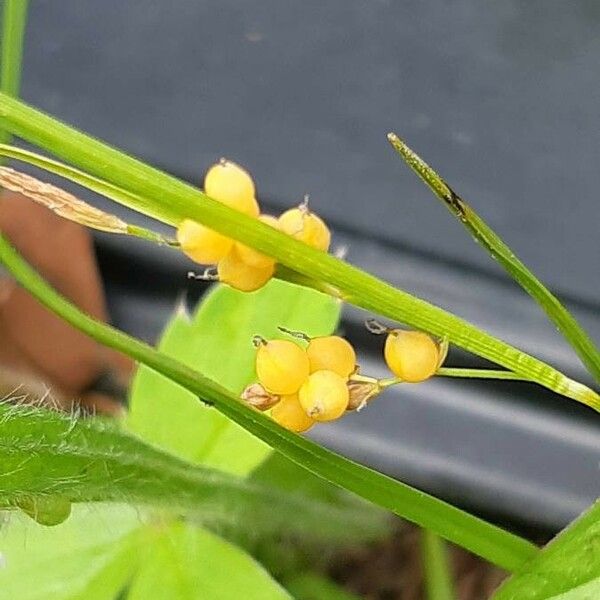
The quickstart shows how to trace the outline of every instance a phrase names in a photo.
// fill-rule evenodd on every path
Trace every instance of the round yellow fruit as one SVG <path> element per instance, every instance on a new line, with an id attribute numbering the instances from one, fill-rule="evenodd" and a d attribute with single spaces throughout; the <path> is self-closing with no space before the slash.
<path id="1" fill-rule="evenodd" d="M 299 433 L 306 431 L 314 425 L 315 421 L 306 414 L 299 402 L 297 394 L 283 396 L 281 399 L 271 410 L 271 417 L 280 425 L 289 430 Z"/>
<path id="2" fill-rule="evenodd" d="M 274 263 L 262 268 L 251 267 L 241 260 L 237 252 L 235 247 L 232 247 L 228 254 L 218 262 L 217 270 L 219 281 L 223 282 L 240 291 L 249 292 L 259 289 L 265 285 L 271 278 L 274 272 Z"/>
<path id="3" fill-rule="evenodd" d="M 272 393 L 280 395 L 296 394 L 309 375 L 309 361 L 305 350 L 292 341 L 286 340 L 272 340 L 260 343 L 257 350 L 255 363 L 256 371 L 259 381 L 266 389 Z"/>
<path id="4" fill-rule="evenodd" d="M 231 249 L 234 241 L 201 224 L 189 219 L 185 219 L 179 226 L 177 230 L 176 236 L 182 251 L 191 259 L 201 264 L 214 264 L 226 256 Z"/>
<path id="5" fill-rule="evenodd" d="M 346 340 L 339 336 L 324 336 L 311 339 L 307 348 L 307 352 L 310 364 L 310 369 L 311 373 L 321 370 L 327 370 L 332 371 L 343 377 L 348 378 L 354 371 L 356 367 L 356 354 L 351 344 Z"/>
<path id="6" fill-rule="evenodd" d="M 237 164 L 226 159 L 222 159 L 207 171 L 204 182 L 204 192 L 213 199 L 217 200 L 238 211 L 256 218 L 259 214 L 259 208 L 255 196 L 255 185 L 249 173 Z"/>
<path id="7" fill-rule="evenodd" d="M 315 248 L 323 251 L 327 251 L 330 245 L 331 235 L 327 226 L 320 217 L 309 211 L 306 207 L 302 206 L 285 211 L 279 218 L 279 227 L 281 231 Z"/>
<path id="8" fill-rule="evenodd" d="M 430 336 L 424 333 L 415 331 L 406 331 L 395 329 L 388 334 L 385 344 L 384 353 L 385 361 L 392 372 L 403 381 L 410 383 L 417 383 L 425 380 L 434 375 L 438 368 L 440 358 L 438 345 Z"/>
<path id="9" fill-rule="evenodd" d="M 349 402 L 349 392 L 345 378 L 332 371 L 326 370 L 320 370 L 311 374 L 301 387 L 298 395 L 300 403 L 308 416 L 317 421 L 329 421 L 337 419 L 345 413 Z"/>

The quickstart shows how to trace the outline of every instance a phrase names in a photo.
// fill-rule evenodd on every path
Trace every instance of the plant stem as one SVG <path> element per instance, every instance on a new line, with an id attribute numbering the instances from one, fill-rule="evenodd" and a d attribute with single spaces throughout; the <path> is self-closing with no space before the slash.
<path id="1" fill-rule="evenodd" d="M 429 530 L 421 530 L 421 553 L 424 571 L 424 577 L 428 600 L 452 600 L 455 598 L 446 545 L 443 540 Z"/>
<path id="2" fill-rule="evenodd" d="M 539 305 L 577 353 L 584 364 L 597 381 L 600 382 L 600 352 L 588 334 L 562 304 L 524 264 L 502 240 L 472 208 L 460 197 L 452 189 L 439 175 L 395 134 L 390 132 L 388 139 L 394 148 L 406 162 L 472 235 L 507 272 Z"/>
<path id="3" fill-rule="evenodd" d="M 336 288 L 340 297 L 357 306 L 428 332 L 498 364 L 565 396 L 600 411 L 600 396 L 588 387 L 567 377 L 552 367 L 479 329 L 464 320 L 388 284 L 330 255 L 315 249 L 208 197 L 198 189 L 102 143 L 12 98 L 0 93 L 0 114 L 6 128 L 28 140 L 133 193 L 131 198 L 119 200 L 129 207 L 176 226 L 183 218 L 190 218 L 275 258 L 279 263 L 305 276 Z"/>
<path id="4" fill-rule="evenodd" d="M 28 4 L 28 0 L 4 0 L 4 8 L 2 18 L 1 56 L 0 73 L 0 89 L 5 93 L 11 96 L 18 96 L 20 87 L 23 45 L 23 40 L 26 23 Z M 0 128 L 0 142 L 8 142 L 11 136 L 7 130 Z"/>
<path id="5" fill-rule="evenodd" d="M 489 379 L 523 381 L 532 381 L 530 378 L 522 376 L 510 371 L 486 369 L 456 368 L 439 368 L 435 375 L 438 376 L 464 378 Z"/>
<path id="6" fill-rule="evenodd" d="M 97 321 L 82 312 L 53 289 L 21 257 L 0 234 L 0 260 L 20 284 L 45 306 L 75 327 L 101 343 L 123 353 L 144 364 L 182 386 L 295 462 L 313 473 L 409 520 L 428 528 L 447 539 L 510 571 L 517 569 L 538 552 L 538 548 L 529 542 L 411 487 L 344 458 L 319 446 L 307 439 L 284 430 L 268 417 L 246 406 L 220 385 L 145 344 L 108 325 Z"/>

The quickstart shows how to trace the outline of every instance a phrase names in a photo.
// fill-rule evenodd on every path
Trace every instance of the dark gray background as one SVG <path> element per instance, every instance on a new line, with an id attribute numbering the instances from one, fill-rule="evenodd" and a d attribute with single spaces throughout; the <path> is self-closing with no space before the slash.
<path id="1" fill-rule="evenodd" d="M 539 275 L 564 297 L 586 326 L 600 340 L 600 214 L 597 195 L 600 148 L 600 5 L 594 1 L 510 1 L 495 3 L 476 0 L 394 2 L 381 0 L 265 1 L 32 0 L 27 34 L 22 95 L 27 101 L 138 156 L 192 180 L 199 180 L 206 167 L 222 154 L 248 166 L 257 180 L 260 198 L 273 207 L 289 206 L 309 191 L 313 207 L 331 221 L 339 241 L 350 245 L 350 260 L 538 354 L 572 374 L 585 378 L 579 363 L 549 325 L 388 147 L 384 134 L 393 129 L 437 168 Z M 467 384 L 437 381 L 388 395 L 378 406 L 315 434 L 321 441 L 444 496 L 484 510 L 555 528 L 599 495 L 600 444 L 598 419 L 530 386 Z M 143 245 L 99 237 L 99 250 L 117 323 L 147 338 L 154 337 L 180 289 L 185 287 L 186 262 Z M 362 315 L 349 310 L 344 325 L 368 351 L 375 348 L 358 330 Z M 122 264 L 132 255 L 147 266 L 133 277 Z M 452 358 L 461 365 L 470 359 L 455 353 Z M 162 281 L 149 298 L 149 282 Z"/>

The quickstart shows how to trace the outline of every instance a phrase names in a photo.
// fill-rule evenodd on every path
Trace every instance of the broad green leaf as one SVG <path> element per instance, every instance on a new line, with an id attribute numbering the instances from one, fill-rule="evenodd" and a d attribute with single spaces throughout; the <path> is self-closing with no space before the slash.
<path id="1" fill-rule="evenodd" d="M 7 522 L 0 531 L 0 600 L 106 600 L 114 596 L 122 588 L 135 564 L 137 554 L 134 550 L 137 543 L 141 519 L 140 513 L 131 507 L 98 503 L 93 505 L 79 505 L 74 508 L 71 517 L 63 523 L 51 528 L 42 526 L 16 511 L 11 513 Z M 99 590 L 113 595 L 100 594 Z"/>
<path id="2" fill-rule="evenodd" d="M 525 564 L 518 572 L 505 582 L 493 596 L 493 600 L 596 600 L 600 597 L 600 502 L 596 502 L 592 507 L 568 526 L 534 558 Z"/>
<path id="3" fill-rule="evenodd" d="M 253 336 L 260 335 L 268 339 L 284 336 L 276 327 L 281 326 L 302 331 L 312 336 L 331 333 L 339 317 L 339 303 L 324 294 L 274 279 L 258 292 L 246 294 L 225 286 L 217 286 L 203 299 L 191 321 L 178 312 L 166 328 L 159 345 L 162 352 L 202 372 L 237 396 L 249 382 L 255 380 Z M 129 414 L 127 420 L 129 428 L 145 439 L 188 460 L 241 475 L 247 474 L 265 458 L 269 451 L 268 446 L 213 408 L 199 403 L 197 396 L 151 369 L 141 366 L 132 385 Z"/>
<path id="4" fill-rule="evenodd" d="M 206 530 L 179 522 L 165 525 L 157 524 L 154 529 L 147 527 L 148 540 L 141 567 L 133 581 L 128 596 L 128 600 L 199 600 L 231 600 L 240 598 L 246 600 L 289 600 L 289 596 L 281 586 L 273 580 L 263 568 L 242 550 Z"/>

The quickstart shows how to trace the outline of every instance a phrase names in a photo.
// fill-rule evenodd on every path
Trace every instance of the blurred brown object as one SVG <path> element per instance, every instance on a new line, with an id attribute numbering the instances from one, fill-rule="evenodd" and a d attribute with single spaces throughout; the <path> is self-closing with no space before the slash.
<path id="1" fill-rule="evenodd" d="M 23 379 L 21 390 L 15 395 L 24 395 L 30 387 L 33 396 L 41 385 L 46 384 L 55 403 L 66 409 L 79 402 L 83 407 L 100 412 L 115 412 L 120 410 L 119 400 L 103 389 L 117 389 L 126 385 L 131 373 L 133 365 L 129 359 L 98 344 L 69 325 L 49 311 L 5 274 L 0 275 L 0 376 L 13 381 L 0 386 L 0 396 L 7 394 L 6 388 L 13 384 L 15 376 Z M 0 197 L 0 229 L 27 260 L 60 292 L 87 313 L 100 320 L 107 321 L 108 317 L 104 293 L 95 257 L 91 236 L 85 228 L 56 216 L 48 210 L 17 194 L 5 192 Z"/>
<path id="2" fill-rule="evenodd" d="M 414 525 L 400 521 L 398 527 L 389 538 L 369 545 L 351 548 L 334 559 L 329 574 L 346 589 L 368 600 L 423 600 L 427 597 L 424 583 L 420 543 L 420 530 Z M 456 596 L 457 600 L 487 600 L 507 575 L 503 571 L 461 548 L 448 544 L 448 548 Z"/>

